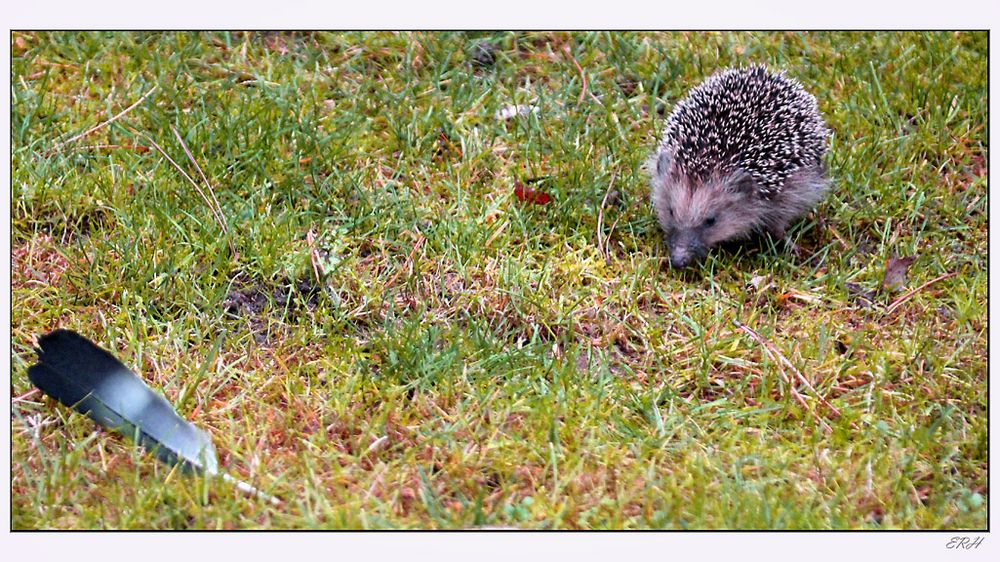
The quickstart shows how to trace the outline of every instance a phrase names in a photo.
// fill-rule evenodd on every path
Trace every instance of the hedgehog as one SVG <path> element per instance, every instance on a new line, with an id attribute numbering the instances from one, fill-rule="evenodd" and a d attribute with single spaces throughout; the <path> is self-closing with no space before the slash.
<path id="1" fill-rule="evenodd" d="M 713 75 L 691 90 L 676 106 L 667 119 L 660 144 L 646 165 L 651 174 L 652 202 L 669 247 L 671 266 L 681 268 L 702 260 L 713 247 L 723 242 L 745 238 L 762 231 L 781 241 L 788 226 L 822 200 L 829 186 L 824 160 L 829 133 L 813 96 L 796 80 L 760 65 L 745 68 L 727 69 Z"/>

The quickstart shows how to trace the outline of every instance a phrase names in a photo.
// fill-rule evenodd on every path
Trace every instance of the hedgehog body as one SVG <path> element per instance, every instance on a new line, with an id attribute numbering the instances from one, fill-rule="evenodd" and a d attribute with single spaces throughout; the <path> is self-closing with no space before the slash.
<path id="1" fill-rule="evenodd" d="M 823 197 L 829 184 L 823 163 L 829 133 L 813 97 L 798 82 L 780 73 L 771 72 L 761 65 L 747 68 L 725 70 L 708 78 L 679 102 L 667 119 L 661 143 L 648 164 L 652 177 L 652 199 L 659 223 L 667 235 L 672 265 L 681 268 L 704 257 L 711 248 L 722 242 L 745 237 L 762 230 L 782 239 L 788 225 L 816 205 Z"/>

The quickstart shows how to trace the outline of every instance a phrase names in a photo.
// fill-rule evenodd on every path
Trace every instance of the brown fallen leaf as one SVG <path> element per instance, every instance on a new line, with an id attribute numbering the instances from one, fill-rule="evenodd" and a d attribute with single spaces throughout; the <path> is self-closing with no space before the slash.
<path id="1" fill-rule="evenodd" d="M 910 266 L 917 257 L 914 256 L 900 258 L 896 257 L 888 259 L 886 262 L 884 274 L 882 282 L 882 290 L 888 292 L 896 292 L 901 290 L 905 287 L 907 279 L 907 272 Z"/>

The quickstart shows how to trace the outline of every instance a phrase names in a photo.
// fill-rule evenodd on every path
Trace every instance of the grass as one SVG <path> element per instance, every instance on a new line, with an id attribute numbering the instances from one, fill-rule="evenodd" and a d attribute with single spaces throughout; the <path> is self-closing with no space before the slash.
<path id="1" fill-rule="evenodd" d="M 12 35 L 12 526 L 16 529 L 466 528 L 484 525 L 547 529 L 985 529 L 987 513 L 987 37 L 985 33 L 291 33 L 56 33 Z M 692 272 L 671 271 L 640 166 L 654 146 L 664 115 L 686 91 L 718 68 L 752 61 L 786 69 L 815 93 L 833 131 L 829 165 L 837 185 L 828 200 L 791 231 L 799 255 L 767 241 L 723 248 Z M 185 476 L 65 408 L 32 393 L 26 374 L 36 336 L 57 327 L 74 328 L 114 352 L 216 441 L 222 467 L 285 500 L 279 508 L 242 496 L 225 482 Z M 781 377 L 787 370 L 732 321 L 755 329 L 843 414 L 835 418 L 803 384 L 804 408 Z M 903 292 L 952 272 L 885 313 L 902 294 L 880 290 L 885 264 L 894 256 L 915 256 Z M 222 223 L 182 174 L 149 144 L 152 139 L 203 186 L 171 128 L 176 129 L 215 190 Z M 149 98 L 115 122 L 61 148 L 57 144 L 114 116 L 156 86 Z M 516 183 L 551 194 L 549 204 L 529 204 L 513 195 Z M 482 42 L 496 46 L 494 65 L 472 64 Z M 518 103 L 538 110 L 504 121 L 495 113 Z"/>

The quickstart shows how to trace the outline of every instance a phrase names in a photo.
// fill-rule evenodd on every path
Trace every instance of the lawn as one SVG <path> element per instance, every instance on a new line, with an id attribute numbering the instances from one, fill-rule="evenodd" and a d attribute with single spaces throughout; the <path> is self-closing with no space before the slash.
<path id="1" fill-rule="evenodd" d="M 986 529 L 988 499 L 987 384 L 987 34 L 962 33 L 53 33 L 12 34 L 11 526 L 15 529 L 447 529 L 487 526 L 532 529 Z M 649 203 L 648 179 L 641 169 L 672 106 L 692 87 L 719 68 L 754 62 L 784 69 L 814 94 L 833 132 L 828 163 L 835 185 L 828 199 L 789 231 L 798 252 L 766 238 L 719 249 L 693 270 L 674 270 Z M 74 329 L 109 349 L 215 440 L 223 469 L 282 499 L 280 506 L 244 495 L 222 480 L 186 475 L 36 391 L 26 377 L 37 336 L 58 327 Z"/>

